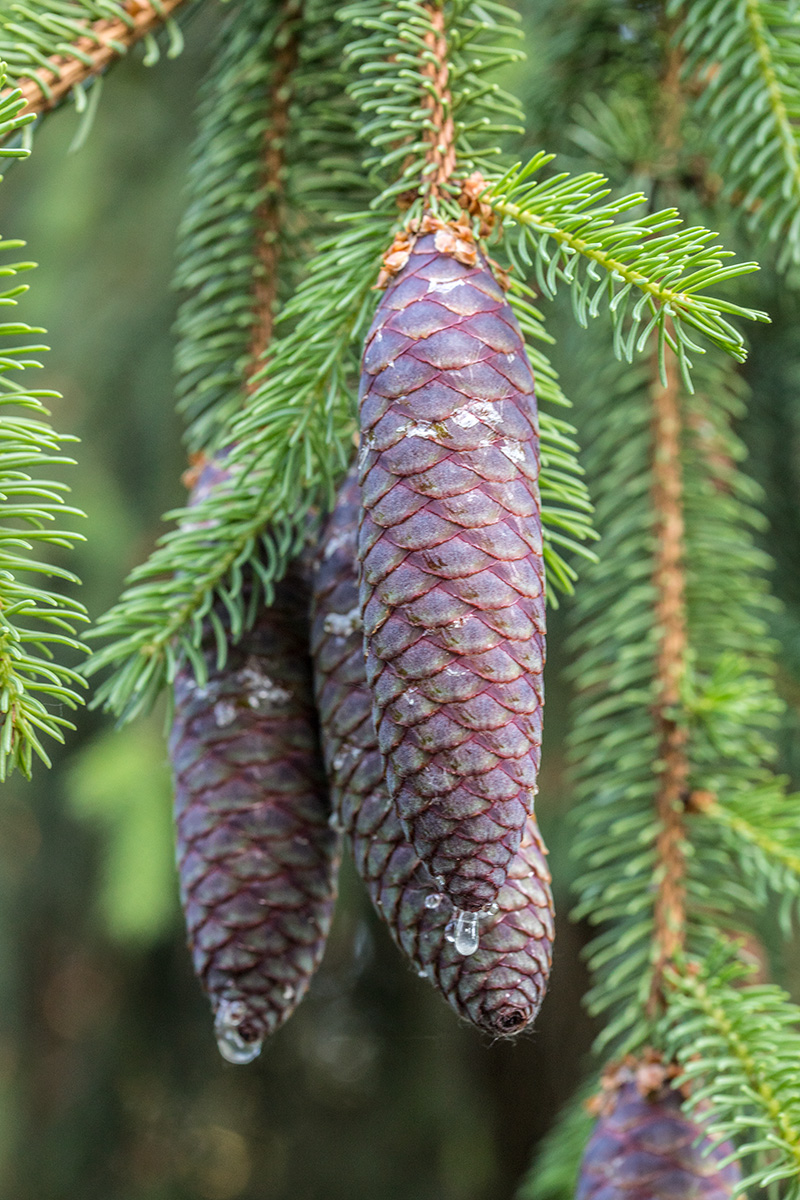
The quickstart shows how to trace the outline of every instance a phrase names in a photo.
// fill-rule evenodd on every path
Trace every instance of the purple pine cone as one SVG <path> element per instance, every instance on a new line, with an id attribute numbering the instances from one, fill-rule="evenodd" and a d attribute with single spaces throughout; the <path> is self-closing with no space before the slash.
<path id="1" fill-rule="evenodd" d="M 387 782 L 410 841 L 450 899 L 461 910 L 478 911 L 496 902 L 533 807 L 541 745 L 545 615 L 544 576 L 538 488 L 538 429 L 533 377 L 516 319 L 486 261 L 478 254 L 471 266 L 444 252 L 455 241 L 449 229 L 417 237 L 406 263 L 387 288 L 366 341 L 360 394 L 362 441 L 360 476 L 364 514 L 358 543 L 362 569 L 361 596 L 369 683 L 373 691 L 380 750 L 387 760 Z"/>
<path id="2" fill-rule="evenodd" d="M 209 633 L 204 650 L 208 672 L 208 683 L 198 688 L 190 666 L 182 666 L 175 680 L 175 714 L 169 746 L 175 782 L 175 811 L 180 889 L 195 970 L 213 1006 L 219 1048 L 230 1062 L 248 1062 L 258 1054 L 263 1040 L 290 1016 L 305 993 L 323 954 L 334 907 L 340 838 L 329 826 L 330 812 L 319 744 L 307 642 L 308 587 L 292 574 L 276 587 L 273 606 L 261 612 L 253 628 L 229 649 L 225 668 L 216 669 L 216 644 Z"/>
<path id="3" fill-rule="evenodd" d="M 535 1019 L 544 996 L 552 959 L 553 909 L 545 851 L 533 817 L 528 818 L 523 840 L 511 861 L 507 879 L 498 895 L 497 910 L 489 914 L 456 914 L 409 843 L 383 780 L 384 770 L 372 719 L 371 693 L 367 684 L 359 621 L 356 548 L 359 495 L 352 477 L 344 486 L 325 533 L 315 570 L 312 628 L 317 697 L 333 804 L 342 826 L 351 837 L 355 860 L 375 906 L 388 923 L 392 936 L 420 973 L 426 975 L 460 1016 L 492 1034 L 506 1036 L 520 1032 Z"/>
<path id="4" fill-rule="evenodd" d="M 604 1094 L 598 1105 L 600 1115 L 582 1161 L 575 1200 L 731 1200 L 739 1195 L 740 1172 L 735 1162 L 721 1168 L 720 1163 L 733 1152 L 733 1146 L 726 1142 L 710 1150 L 712 1144 L 695 1116 L 690 1118 L 681 1111 L 681 1093 L 668 1082 L 669 1069 L 655 1062 L 627 1060 L 604 1077 Z"/>

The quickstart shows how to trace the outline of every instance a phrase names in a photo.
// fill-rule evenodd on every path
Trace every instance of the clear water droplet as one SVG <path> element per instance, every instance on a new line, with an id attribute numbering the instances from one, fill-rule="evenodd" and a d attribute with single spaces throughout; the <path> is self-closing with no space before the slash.
<path id="1" fill-rule="evenodd" d="M 478 914 L 474 912 L 467 912 L 459 910 L 455 917 L 454 945 L 457 952 L 465 956 L 473 954 L 479 947 Z"/>
<path id="2" fill-rule="evenodd" d="M 221 1055 L 226 1061 L 235 1065 L 242 1065 L 253 1061 L 261 1053 L 263 1038 L 243 1036 L 240 1028 L 250 1014 L 244 1001 L 234 1000 L 222 1000 L 218 1006 L 215 1015 L 215 1032 L 218 1049 Z"/>
<path id="3" fill-rule="evenodd" d="M 428 973 L 427 968 L 420 968 L 417 973 L 419 978 L 428 978 Z"/>
<path id="4" fill-rule="evenodd" d="M 483 912 L 488 916 L 494 916 L 499 910 L 499 903 L 495 901 L 484 909 Z"/>
<path id="5" fill-rule="evenodd" d="M 290 985 L 286 985 L 283 989 L 282 995 L 284 1000 L 291 1001 L 295 996 L 295 989 Z"/>
<path id="6" fill-rule="evenodd" d="M 452 917 L 445 928 L 444 937 L 447 942 L 452 943 L 455 941 L 456 933 L 456 918 Z"/>
<path id="7" fill-rule="evenodd" d="M 340 816 L 337 812 L 333 812 L 328 819 L 328 825 L 335 833 L 343 833 L 346 831 L 346 827 L 342 821 Z"/>
<path id="8" fill-rule="evenodd" d="M 442 892 L 434 892 L 427 895 L 424 901 L 424 907 L 429 910 L 433 910 L 439 907 L 445 898 Z"/>

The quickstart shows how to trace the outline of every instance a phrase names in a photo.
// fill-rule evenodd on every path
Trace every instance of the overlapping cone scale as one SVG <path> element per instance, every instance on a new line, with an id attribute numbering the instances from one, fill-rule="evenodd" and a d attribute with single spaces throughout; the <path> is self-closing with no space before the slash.
<path id="1" fill-rule="evenodd" d="M 494 1035 L 506 1036 L 520 1032 L 534 1020 L 545 994 L 552 959 L 553 909 L 545 851 L 533 816 L 528 818 L 522 841 L 511 860 L 506 881 L 498 893 L 497 910 L 478 917 L 478 947 L 472 954 L 461 954 L 452 940 L 454 909 L 409 843 L 384 780 L 384 768 L 373 723 L 359 623 L 356 547 L 359 495 L 352 478 L 342 490 L 324 536 L 315 568 L 312 625 L 316 693 L 334 810 L 351 840 L 356 864 L 377 909 L 386 921 L 394 939 L 421 974 L 425 974 L 460 1016 Z"/>
<path id="2" fill-rule="evenodd" d="M 698 1118 L 688 1116 L 681 1111 L 681 1092 L 670 1083 L 667 1072 L 654 1063 L 626 1061 L 604 1077 L 604 1094 L 596 1105 L 600 1115 L 583 1157 L 575 1200 L 737 1200 L 742 1175 L 736 1163 L 720 1165 L 734 1150 L 728 1142 L 713 1147 Z"/>
<path id="3" fill-rule="evenodd" d="M 359 475 L 364 512 L 358 544 L 362 570 L 361 597 L 369 683 L 373 693 L 380 749 L 387 761 L 387 782 L 409 840 L 457 908 L 476 912 L 496 902 L 533 807 L 540 753 L 543 695 L 545 604 L 538 478 L 538 430 L 533 378 L 517 322 L 495 277 L 479 252 L 472 266 L 436 248 L 449 242 L 432 232 L 417 238 L 404 265 L 387 288 L 366 341 L 360 395 L 362 438 Z"/>
<path id="4" fill-rule="evenodd" d="M 250 632 L 229 649 L 225 667 L 216 668 L 216 645 L 210 634 L 204 650 L 209 680 L 199 688 L 190 667 L 181 668 L 175 682 L 175 713 L 169 745 L 175 784 L 175 811 L 180 889 L 195 970 L 212 1003 L 220 1051 L 233 1062 L 254 1058 L 264 1037 L 286 1020 L 301 1000 L 322 957 L 335 901 L 339 838 L 329 825 L 330 813 L 313 699 L 307 620 L 308 586 L 292 574 L 275 588 L 274 604 L 262 610 Z"/>

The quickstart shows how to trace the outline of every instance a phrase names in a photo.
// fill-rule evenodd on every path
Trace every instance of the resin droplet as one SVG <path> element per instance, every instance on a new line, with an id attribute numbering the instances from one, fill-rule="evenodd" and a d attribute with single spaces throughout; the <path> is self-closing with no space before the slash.
<path id="1" fill-rule="evenodd" d="M 445 898 L 442 892 L 433 892 L 426 896 L 424 903 L 425 909 L 432 910 L 438 908 Z"/>
<path id="2" fill-rule="evenodd" d="M 226 1061 L 235 1065 L 242 1065 L 253 1061 L 261 1052 L 263 1041 L 252 1028 L 248 1019 L 248 1009 L 243 1001 L 224 1000 L 219 1004 L 215 1016 L 215 1033 L 219 1052 Z"/>
<path id="3" fill-rule="evenodd" d="M 478 949 L 479 942 L 478 921 L 478 914 L 474 912 L 458 911 L 455 918 L 454 946 L 458 953 L 468 957 Z"/>

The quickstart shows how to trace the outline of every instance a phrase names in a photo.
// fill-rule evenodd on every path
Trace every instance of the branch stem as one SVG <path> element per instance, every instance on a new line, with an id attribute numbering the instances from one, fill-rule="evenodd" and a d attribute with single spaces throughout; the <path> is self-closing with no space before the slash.
<path id="1" fill-rule="evenodd" d="M 758 64 L 778 131 L 786 163 L 796 197 L 800 204 L 800 158 L 797 141 L 797 130 L 789 114 L 768 44 L 768 27 L 761 8 L 761 0 L 745 0 L 745 10 L 758 60 Z"/>
<path id="2" fill-rule="evenodd" d="M 275 38 L 275 52 L 268 97 L 268 123 L 264 133 L 261 184 L 264 196 L 256 211 L 257 244 L 256 249 L 257 266 L 253 284 L 253 325 L 246 371 L 247 391 L 252 394 L 256 386 L 253 380 L 272 338 L 278 291 L 278 275 L 282 248 L 281 229 L 284 217 L 286 157 L 285 150 L 290 121 L 289 108 L 292 96 L 291 80 L 298 63 L 298 44 L 297 21 L 303 8 L 297 0 L 287 0 L 281 23 Z"/>
<path id="3" fill-rule="evenodd" d="M 448 46 L 445 31 L 444 11 L 438 3 L 432 3 L 425 6 L 432 27 L 424 34 L 424 42 L 431 54 L 423 66 L 423 74 L 431 80 L 432 87 L 426 91 L 423 102 L 424 106 L 430 113 L 430 126 L 424 131 L 424 140 L 427 145 L 425 160 L 430 169 L 425 180 L 426 208 L 439 197 L 440 190 L 450 179 L 456 166 L 455 131 L 452 115 L 453 102 L 449 82 Z"/>
<path id="4" fill-rule="evenodd" d="M 656 665 L 659 780 L 656 795 L 659 830 L 656 841 L 657 885 L 654 909 L 654 967 L 649 1004 L 654 1014 L 662 996 L 664 971 L 682 950 L 685 939 L 685 856 L 683 848 L 686 792 L 689 771 L 686 728 L 675 718 L 681 697 L 688 645 L 686 615 L 684 547 L 683 485 L 680 454 L 681 414 L 677 371 L 669 371 L 666 387 L 657 380 L 652 390 L 653 481 L 654 533 L 656 542 L 653 581 L 656 595 L 655 615 L 659 636 Z"/>
<path id="5" fill-rule="evenodd" d="M 39 115 L 55 108 L 73 89 L 100 74 L 116 61 L 127 53 L 128 49 L 164 23 L 185 0 L 161 0 L 157 4 L 147 0 L 127 0 L 124 6 L 126 18 L 101 19 L 86 23 L 86 33 L 69 44 L 72 53 L 53 55 L 48 59 L 49 67 L 26 73 L 15 79 L 15 89 L 19 89 L 27 104 L 21 113 Z M 9 94 L 12 89 L 7 89 L 3 94 Z"/>

